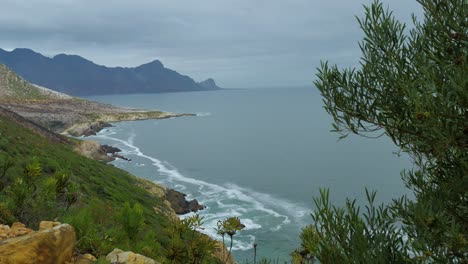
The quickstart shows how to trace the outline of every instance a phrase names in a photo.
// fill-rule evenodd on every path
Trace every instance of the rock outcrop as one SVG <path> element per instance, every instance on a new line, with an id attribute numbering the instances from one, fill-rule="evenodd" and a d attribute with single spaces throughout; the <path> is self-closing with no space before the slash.
<path id="1" fill-rule="evenodd" d="M 39 225 L 39 230 L 43 230 L 52 228 L 61 224 L 60 222 L 48 221 L 41 221 Z"/>
<path id="2" fill-rule="evenodd" d="M 186 214 L 192 212 L 196 212 L 205 208 L 206 207 L 202 205 L 195 199 L 188 201 L 186 199 L 186 194 L 177 191 L 172 189 L 166 189 L 165 199 L 168 200 L 176 214 Z"/>
<path id="3" fill-rule="evenodd" d="M 75 232 L 72 226 L 65 224 L 57 224 L 57 222 L 40 223 L 44 230 L 34 231 L 27 229 L 22 223 L 15 223 L 10 227 L 2 226 L 2 230 L 6 233 L 10 233 L 14 230 L 17 230 L 16 236 L 0 240 L 0 263 L 5 264 L 29 264 L 33 263 L 50 264 L 58 264 L 71 262 L 76 240 Z M 45 228 L 51 226 L 53 228 Z M 4 230 L 10 230 L 7 232 Z"/>
<path id="4" fill-rule="evenodd" d="M 111 146 L 107 145 L 102 145 L 102 147 L 106 153 L 111 154 L 115 154 L 122 151 L 122 150 L 116 147 Z"/>
<path id="5" fill-rule="evenodd" d="M 26 228 L 24 224 L 17 222 L 16 222 L 11 225 L 11 227 L 7 225 L 0 225 L 0 241 L 6 239 L 24 235 L 31 233 L 33 230 Z"/>
<path id="6" fill-rule="evenodd" d="M 111 161 L 115 159 L 113 158 L 108 156 L 106 152 L 97 141 L 88 140 L 84 140 L 79 142 L 75 145 L 74 150 L 75 152 L 84 156 L 88 158 L 97 160 L 102 161 Z"/>
<path id="7" fill-rule="evenodd" d="M 114 249 L 113 251 L 106 256 L 106 260 L 110 261 L 113 264 L 160 264 L 154 260 L 139 254 L 134 253 L 130 251 L 125 252 L 119 249 Z"/>
<path id="8" fill-rule="evenodd" d="M 78 137 L 79 136 L 83 136 L 87 137 L 88 136 L 95 135 L 103 129 L 108 127 L 112 127 L 112 125 L 106 122 L 100 121 L 93 121 L 95 122 L 91 122 L 83 123 L 75 125 L 66 132 L 70 135 Z"/>

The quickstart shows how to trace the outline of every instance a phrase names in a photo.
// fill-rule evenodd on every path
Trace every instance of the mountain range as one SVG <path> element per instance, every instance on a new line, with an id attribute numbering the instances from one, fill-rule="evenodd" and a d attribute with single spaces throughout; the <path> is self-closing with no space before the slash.
<path id="1" fill-rule="evenodd" d="M 136 67 L 109 67 L 98 65 L 91 61 L 76 55 L 72 55 L 60 54 L 53 57 L 48 57 L 29 49 L 18 48 L 11 51 L 0 49 L 0 63 L 4 64 L 14 71 L 26 80 L 37 85 L 43 86 L 66 94 L 82 96 L 93 95 L 116 94 L 146 93 L 181 92 L 188 91 L 194 91 L 215 90 L 220 89 L 216 84 L 212 78 L 198 83 L 188 76 L 180 74 L 173 70 L 167 68 L 158 60 L 153 61 Z"/>

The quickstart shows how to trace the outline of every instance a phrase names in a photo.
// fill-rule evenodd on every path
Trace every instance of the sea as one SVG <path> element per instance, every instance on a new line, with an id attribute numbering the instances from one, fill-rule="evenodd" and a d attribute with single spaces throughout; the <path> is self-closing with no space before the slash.
<path id="1" fill-rule="evenodd" d="M 324 109 L 320 93 L 313 86 L 296 88 L 230 89 L 215 91 L 95 96 L 88 99 L 121 106 L 146 109 L 155 109 L 178 113 L 193 113 L 197 115 L 160 120 L 150 120 L 115 123 L 114 127 L 108 128 L 89 138 L 122 149 L 122 154 L 132 161 L 116 160 L 111 163 L 138 176 L 186 193 L 188 199 L 196 199 L 207 208 L 198 213 L 204 220 L 204 232 L 216 239 L 220 239 L 215 230 L 217 222 L 232 216 L 239 217 L 245 226 L 234 238 L 233 255 L 240 262 L 252 262 L 254 254 L 253 245 L 257 243 L 257 259 L 264 257 L 280 262 L 289 260 L 291 251 L 300 246 L 300 229 L 313 222 L 310 215 L 315 209 L 313 198 L 319 196 L 319 189 L 329 188 L 331 202 L 338 206 L 343 205 L 346 199 L 356 199 L 359 205 L 365 205 L 365 188 L 377 192 L 377 203 L 386 203 L 407 193 L 400 175 L 401 170 L 412 168 L 408 156 L 397 154 L 398 149 L 387 136 L 372 139 L 351 135 L 341 141 L 338 134 L 332 132 L 332 118 Z"/>

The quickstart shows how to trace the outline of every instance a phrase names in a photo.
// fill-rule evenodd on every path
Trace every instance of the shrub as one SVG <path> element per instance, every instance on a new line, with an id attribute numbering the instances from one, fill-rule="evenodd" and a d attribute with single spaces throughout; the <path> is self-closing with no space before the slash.
<path id="1" fill-rule="evenodd" d="M 418 0 L 424 11 L 424 21 L 419 23 L 414 17 L 415 28 L 409 30 L 377 1 L 365 8 L 366 16 L 358 21 L 366 36 L 360 44 L 362 55 L 360 68 L 342 70 L 323 62 L 315 84 L 323 96 L 326 110 L 334 119 L 334 130 L 344 137 L 351 133 L 367 137 L 387 135 L 401 151 L 408 154 L 414 162 L 414 169 L 402 173 L 405 184 L 413 192 L 414 200 L 405 196 L 394 200 L 391 205 L 378 207 L 373 206 L 374 195 L 368 195 L 370 203 L 362 216 L 354 201 L 347 201 L 345 208 L 336 208 L 328 203 L 328 193 L 322 195 L 316 202 L 317 210 L 313 215 L 315 229 L 320 239 L 319 243 L 312 243 L 311 253 L 322 263 L 367 263 L 400 263 L 405 262 L 428 263 L 466 263 L 468 259 L 468 154 L 467 102 L 468 80 L 467 76 L 468 54 L 468 8 L 465 0 Z"/>
<path id="2" fill-rule="evenodd" d="M 126 202 L 123 207 L 119 220 L 127 234 L 130 239 L 135 239 L 144 222 L 143 209 L 139 203 L 135 203 L 132 208 L 129 202 Z"/>

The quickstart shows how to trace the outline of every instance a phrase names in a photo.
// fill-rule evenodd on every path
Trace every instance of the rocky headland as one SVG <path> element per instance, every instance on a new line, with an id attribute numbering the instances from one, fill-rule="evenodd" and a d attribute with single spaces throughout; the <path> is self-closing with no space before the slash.
<path id="1" fill-rule="evenodd" d="M 156 110 L 146 110 L 120 107 L 77 98 L 67 99 L 37 100 L 0 100 L 0 106 L 16 113 L 55 132 L 69 135 L 77 137 L 94 135 L 104 128 L 112 126 L 111 123 L 116 122 L 155 119 L 164 119 L 185 116 L 194 116 L 194 114 L 181 113 L 183 114 L 172 113 Z"/>

